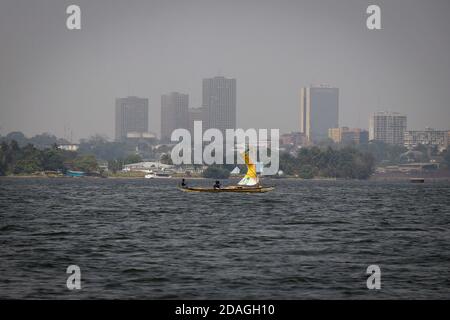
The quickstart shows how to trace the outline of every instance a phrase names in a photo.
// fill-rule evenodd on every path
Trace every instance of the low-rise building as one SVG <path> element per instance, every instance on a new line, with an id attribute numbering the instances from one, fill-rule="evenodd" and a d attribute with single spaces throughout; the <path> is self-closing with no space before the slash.
<path id="1" fill-rule="evenodd" d="M 307 146 L 309 145 L 309 141 L 305 133 L 297 132 L 292 132 L 290 133 L 284 134 L 280 136 L 280 145 L 283 146 L 288 146 L 286 145 L 295 146 Z"/>
<path id="2" fill-rule="evenodd" d="M 411 149 L 419 145 L 430 146 L 434 146 L 438 147 L 439 151 L 441 151 L 445 149 L 449 146 L 450 142 L 450 131 L 443 131 L 430 128 L 426 128 L 425 130 L 421 131 L 406 131 L 404 135 L 404 146 Z"/>
<path id="3" fill-rule="evenodd" d="M 58 144 L 58 149 L 64 150 L 67 151 L 77 151 L 79 149 L 79 145 L 77 144 L 60 144 L 59 146 Z"/>
<path id="4" fill-rule="evenodd" d="M 342 128 L 333 128 L 329 129 L 328 134 L 330 139 L 332 139 L 335 143 L 356 144 L 361 144 L 368 143 L 369 133 L 367 130 L 356 128 L 340 127 Z"/>
<path id="5" fill-rule="evenodd" d="M 173 165 L 163 164 L 159 162 L 138 162 L 140 163 L 136 163 L 124 165 L 122 171 L 128 172 L 131 171 L 138 171 L 145 172 L 156 171 L 163 170 L 161 171 L 172 169 L 175 167 Z"/>

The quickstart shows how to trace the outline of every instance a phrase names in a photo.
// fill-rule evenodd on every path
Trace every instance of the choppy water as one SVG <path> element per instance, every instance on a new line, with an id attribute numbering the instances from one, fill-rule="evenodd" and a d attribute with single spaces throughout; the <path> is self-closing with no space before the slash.
<path id="1" fill-rule="evenodd" d="M 283 298 L 348 298 L 357 299 L 380 298 L 450 298 L 450 183 L 434 183 L 419 185 L 404 183 L 341 181 L 272 181 L 277 187 L 274 192 L 266 194 L 185 194 L 175 188 L 176 180 L 59 179 L 4 179 L 0 180 L 0 298 L 184 298 L 188 299 Z M 66 267 L 75 263 L 81 268 L 82 290 L 70 292 L 66 287 Z M 366 286 L 366 268 L 374 263 L 381 267 L 382 290 L 369 291 Z M 194 180 L 191 184 L 213 183 Z"/>

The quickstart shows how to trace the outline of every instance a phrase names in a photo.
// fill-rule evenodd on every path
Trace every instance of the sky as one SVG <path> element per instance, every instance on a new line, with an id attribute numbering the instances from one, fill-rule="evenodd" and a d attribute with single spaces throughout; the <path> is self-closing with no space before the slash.
<path id="1" fill-rule="evenodd" d="M 403 113 L 408 116 L 408 130 L 429 128 L 450 129 L 450 0 L 297 0 L 293 1 L 281 0 L 159 0 L 0 0 L 0 134 L 21 130 L 28 136 L 45 132 L 68 138 L 69 127 L 74 141 L 96 134 L 114 137 L 114 98 L 132 95 L 149 98 L 149 130 L 160 134 L 160 95 L 174 91 L 190 94 L 190 107 L 200 107 L 202 79 L 219 75 L 237 79 L 237 106 L 238 128 L 279 128 L 281 132 L 299 131 L 299 95 L 301 87 L 322 84 L 338 87 L 340 91 L 340 126 L 367 128 L 371 112 L 386 110 Z M 382 30 L 368 30 L 366 26 L 366 9 L 371 3 L 381 6 Z M 81 7 L 81 30 L 67 30 L 66 25 L 66 7 L 75 3 Z"/>

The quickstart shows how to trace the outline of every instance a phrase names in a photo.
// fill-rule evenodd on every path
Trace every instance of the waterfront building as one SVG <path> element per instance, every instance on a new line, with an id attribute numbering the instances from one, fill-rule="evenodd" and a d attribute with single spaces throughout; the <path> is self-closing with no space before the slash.
<path id="1" fill-rule="evenodd" d="M 336 143 L 353 144 L 363 144 L 368 142 L 369 134 L 367 130 L 356 128 L 340 127 L 342 128 L 330 128 L 328 132 L 328 136 Z"/>
<path id="2" fill-rule="evenodd" d="M 404 141 L 404 134 L 406 130 L 407 126 L 407 116 L 397 113 L 384 111 L 385 112 L 377 112 L 371 115 L 369 122 L 369 139 L 372 141 L 379 141 L 383 142 L 387 144 L 398 145 L 403 145 Z"/>
<path id="3" fill-rule="evenodd" d="M 436 146 L 440 152 L 445 149 L 449 146 L 450 142 L 449 138 L 450 136 L 450 131 L 446 130 L 438 130 L 431 128 L 426 128 L 425 130 L 419 131 L 405 131 L 404 136 L 404 146 L 411 149 L 419 145 L 430 146 Z"/>
<path id="4" fill-rule="evenodd" d="M 59 149 L 67 151 L 77 151 L 79 148 L 79 144 L 59 144 L 58 146 L 58 150 Z"/>

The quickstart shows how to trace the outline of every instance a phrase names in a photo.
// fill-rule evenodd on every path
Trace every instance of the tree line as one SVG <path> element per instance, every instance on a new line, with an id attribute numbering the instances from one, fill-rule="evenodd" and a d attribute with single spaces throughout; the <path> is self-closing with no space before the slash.
<path id="1" fill-rule="evenodd" d="M 80 155 L 76 152 L 58 149 L 56 144 L 49 148 L 43 149 L 37 149 L 33 144 L 28 144 L 22 147 L 14 140 L 7 142 L 2 142 L 0 146 L 0 175 L 17 174 L 31 174 L 44 171 L 55 171 L 64 172 L 68 170 L 78 170 L 92 173 L 98 171 L 98 166 L 96 158 L 91 155 Z"/>
<path id="2" fill-rule="evenodd" d="M 280 168 L 285 174 L 297 176 L 304 179 L 311 179 L 316 177 L 333 178 L 358 179 L 367 179 L 373 174 L 375 167 L 375 157 L 370 153 L 360 151 L 352 147 L 347 147 L 340 149 L 333 149 L 329 147 L 325 149 L 321 149 L 318 147 L 313 147 L 309 148 L 301 148 L 295 156 L 289 153 L 284 153 L 280 155 Z"/>

